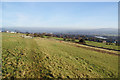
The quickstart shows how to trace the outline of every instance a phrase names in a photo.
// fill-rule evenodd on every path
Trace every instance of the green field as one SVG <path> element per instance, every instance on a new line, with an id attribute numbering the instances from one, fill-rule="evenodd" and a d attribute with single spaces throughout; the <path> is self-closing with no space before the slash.
<path id="1" fill-rule="evenodd" d="M 19 37 L 23 34 L 17 34 L 3 33 L 2 36 L 2 69 L 3 75 L 2 73 L 3 78 L 7 77 L 26 78 L 117 78 L 118 76 L 118 56 L 114 55 L 111 55 L 106 53 L 102 53 L 94 51 L 81 48 L 77 47 L 64 43 L 62 43 L 54 39 L 50 38 L 49 39 L 45 38 L 36 38 L 30 39 Z"/>
<path id="2" fill-rule="evenodd" d="M 120 50 L 118 47 L 119 46 L 114 45 L 116 44 L 110 45 L 106 45 L 106 43 L 102 43 L 91 41 L 86 41 L 86 44 L 95 46 L 100 47 L 107 48 L 111 49 Z"/>
<path id="3" fill-rule="evenodd" d="M 99 47 L 108 48 L 109 49 L 120 50 L 119 46 L 116 46 L 113 42 L 113 45 L 106 45 L 106 43 L 103 43 L 91 41 L 85 40 L 86 44 L 89 45 Z M 57 40 L 63 40 L 63 38 L 52 37 Z M 75 42 L 79 42 L 79 40 L 75 40 Z M 67 39 L 66 40 L 67 42 Z"/>

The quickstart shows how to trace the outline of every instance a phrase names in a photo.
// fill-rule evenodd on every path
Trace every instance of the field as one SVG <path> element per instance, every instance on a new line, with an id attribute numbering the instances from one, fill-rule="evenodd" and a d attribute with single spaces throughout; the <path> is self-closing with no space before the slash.
<path id="1" fill-rule="evenodd" d="M 92 41 L 86 41 L 86 44 L 95 46 L 100 47 L 107 48 L 111 49 L 120 50 L 118 47 L 119 46 L 114 45 L 116 44 L 110 45 L 106 45 L 106 43 L 100 43 Z"/>
<path id="2" fill-rule="evenodd" d="M 2 36 L 2 69 L 3 75 L 2 73 L 3 78 L 9 77 L 24 78 L 117 78 L 118 76 L 118 56 L 116 55 L 112 55 L 105 53 L 98 52 L 91 50 L 86 49 L 70 45 L 66 43 L 63 43 L 59 41 L 52 38 L 46 39 L 48 38 L 25 38 L 19 37 L 24 34 L 17 34 L 3 33 Z"/>
<path id="3" fill-rule="evenodd" d="M 109 49 L 120 50 L 120 48 L 113 43 L 113 45 L 106 45 L 106 43 L 103 43 L 91 41 L 85 40 L 86 44 L 89 45 L 99 47 L 108 48 Z M 60 38 L 54 37 L 54 39 L 59 40 L 63 40 L 63 38 Z M 75 42 L 79 42 L 79 40 L 75 40 Z M 66 40 L 67 40 L 67 39 L 66 38 Z"/>

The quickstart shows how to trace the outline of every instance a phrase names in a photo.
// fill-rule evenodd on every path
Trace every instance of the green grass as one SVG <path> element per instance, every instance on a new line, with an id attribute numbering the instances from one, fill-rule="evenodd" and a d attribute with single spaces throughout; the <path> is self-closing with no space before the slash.
<path id="1" fill-rule="evenodd" d="M 119 46 L 114 45 L 116 44 L 110 45 L 106 45 L 106 43 L 102 43 L 91 41 L 86 41 L 86 44 L 95 46 L 100 47 L 107 48 L 111 49 L 120 50 L 118 47 Z"/>
<path id="2" fill-rule="evenodd" d="M 74 78 L 79 78 L 77 77 L 84 78 L 116 78 L 118 75 L 118 56 L 107 54 L 105 52 L 105 54 L 98 52 L 93 51 L 77 47 L 69 45 L 70 44 L 61 43 L 58 41 L 53 39 L 39 38 L 35 38 L 31 39 L 23 38 L 20 37 L 21 34 L 12 34 L 4 33 L 2 38 L 3 42 L 2 43 L 3 47 L 1 48 L 3 49 L 2 54 L 2 65 L 3 77 L 9 77 L 13 76 L 19 78 L 26 78 L 24 77 L 33 78 L 53 78 L 51 77 L 58 78 L 58 77 L 65 78 L 69 78 L 67 77 Z M 14 36 L 15 37 L 10 37 L 10 36 Z"/>
<path id="3" fill-rule="evenodd" d="M 63 40 L 63 38 L 53 37 L 51 38 L 58 40 Z"/>
<path id="4" fill-rule="evenodd" d="M 87 45 L 92 45 L 93 46 L 106 48 L 111 49 L 120 50 L 119 46 L 116 46 L 113 42 L 113 45 L 106 45 L 106 43 L 95 42 L 93 41 L 86 41 L 88 40 L 85 41 Z M 63 38 L 52 37 L 57 40 L 63 40 Z M 75 42 L 79 42 L 79 40 L 75 40 Z M 68 40 L 67 38 L 66 41 Z"/>
<path id="5" fill-rule="evenodd" d="M 15 35 L 17 34 L 10 34 L 4 33 L 3 35 L 2 50 L 3 48 L 2 57 L 2 63 L 3 61 L 2 66 L 3 78 L 6 77 L 11 77 L 13 76 L 19 78 L 23 78 L 27 77 L 30 78 L 39 77 L 43 77 L 50 71 L 47 71 L 48 70 L 43 68 L 45 67 L 42 67 L 38 62 L 43 58 L 41 57 L 45 55 L 43 54 L 42 53 L 38 48 L 37 44 L 36 43 L 33 39 L 29 39 L 21 38 L 19 34 Z M 44 72 L 44 71 L 45 69 L 47 72 Z M 11 37 L 11 36 L 15 36 L 16 37 Z"/>

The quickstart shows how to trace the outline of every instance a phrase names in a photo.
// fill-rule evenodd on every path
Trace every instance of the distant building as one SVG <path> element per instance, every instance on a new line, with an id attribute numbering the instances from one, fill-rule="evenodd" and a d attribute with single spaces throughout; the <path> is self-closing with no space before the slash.
<path id="1" fill-rule="evenodd" d="M 49 34 L 54 34 L 52 32 Z"/>
<path id="2" fill-rule="evenodd" d="M 105 39 L 103 40 L 107 39 L 107 38 L 100 36 L 95 36 L 95 37 L 101 39 Z"/>
<path id="3" fill-rule="evenodd" d="M 117 43 L 117 40 L 116 40 L 114 41 L 113 42 L 113 43 Z"/>
<path id="4" fill-rule="evenodd" d="M 12 31 L 9 33 L 17 33 L 13 31 Z"/>
<path id="5" fill-rule="evenodd" d="M 11 31 L 4 31 L 8 33 Z"/>
<path id="6" fill-rule="evenodd" d="M 103 42 L 104 43 L 106 43 L 105 39 Z"/>

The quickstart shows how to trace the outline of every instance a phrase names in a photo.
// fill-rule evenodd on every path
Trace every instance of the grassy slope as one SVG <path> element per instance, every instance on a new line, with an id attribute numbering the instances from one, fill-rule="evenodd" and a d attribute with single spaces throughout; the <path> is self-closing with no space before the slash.
<path id="1" fill-rule="evenodd" d="M 92 45 L 93 46 L 106 48 L 118 50 L 120 50 L 120 48 L 117 48 L 119 47 L 114 44 L 112 45 L 107 45 L 104 43 L 97 42 L 91 41 L 86 41 L 88 40 L 85 41 L 87 45 Z M 60 38 L 54 37 L 54 39 L 61 40 L 63 40 L 63 38 Z M 79 42 L 79 40 L 74 40 L 77 42 Z"/>
<path id="2" fill-rule="evenodd" d="M 21 77 L 57 77 L 55 78 L 60 77 L 64 78 L 68 77 L 73 78 L 80 77 L 84 78 L 89 77 L 95 78 L 95 77 L 99 78 L 106 77 L 117 77 L 118 63 L 118 57 L 113 55 L 105 54 L 93 51 L 80 48 L 61 43 L 55 40 L 51 39 L 45 39 L 39 38 L 27 39 L 19 37 L 20 35 L 9 34 L 5 34 L 7 33 L 3 34 L 3 50 L 2 57 L 3 64 L 2 62 L 3 68 L 3 77 L 11 77 L 9 76 Z M 12 36 L 13 36 L 14 35 L 14 37 L 9 37 Z"/>
<path id="3" fill-rule="evenodd" d="M 3 44 L 2 42 L 3 46 L 2 61 L 3 61 L 2 65 L 3 77 L 9 77 L 14 76 L 18 78 L 23 77 L 21 78 L 26 77 L 32 78 L 37 77 L 42 77 L 47 73 L 48 73 L 46 69 L 46 72 L 44 72 L 44 68 L 37 62 L 41 62 L 38 60 L 41 60 L 43 55 L 40 50 L 39 50 L 37 45 L 35 41 L 32 39 L 26 39 L 19 37 L 21 35 L 7 34 L 3 34 Z M 11 37 L 14 36 L 16 37 Z"/>
<path id="4" fill-rule="evenodd" d="M 116 44 L 112 45 L 106 45 L 105 43 L 101 43 L 90 41 L 86 41 L 86 44 L 95 46 L 100 47 L 102 47 L 112 49 L 119 50 L 118 46 L 114 45 Z"/>

